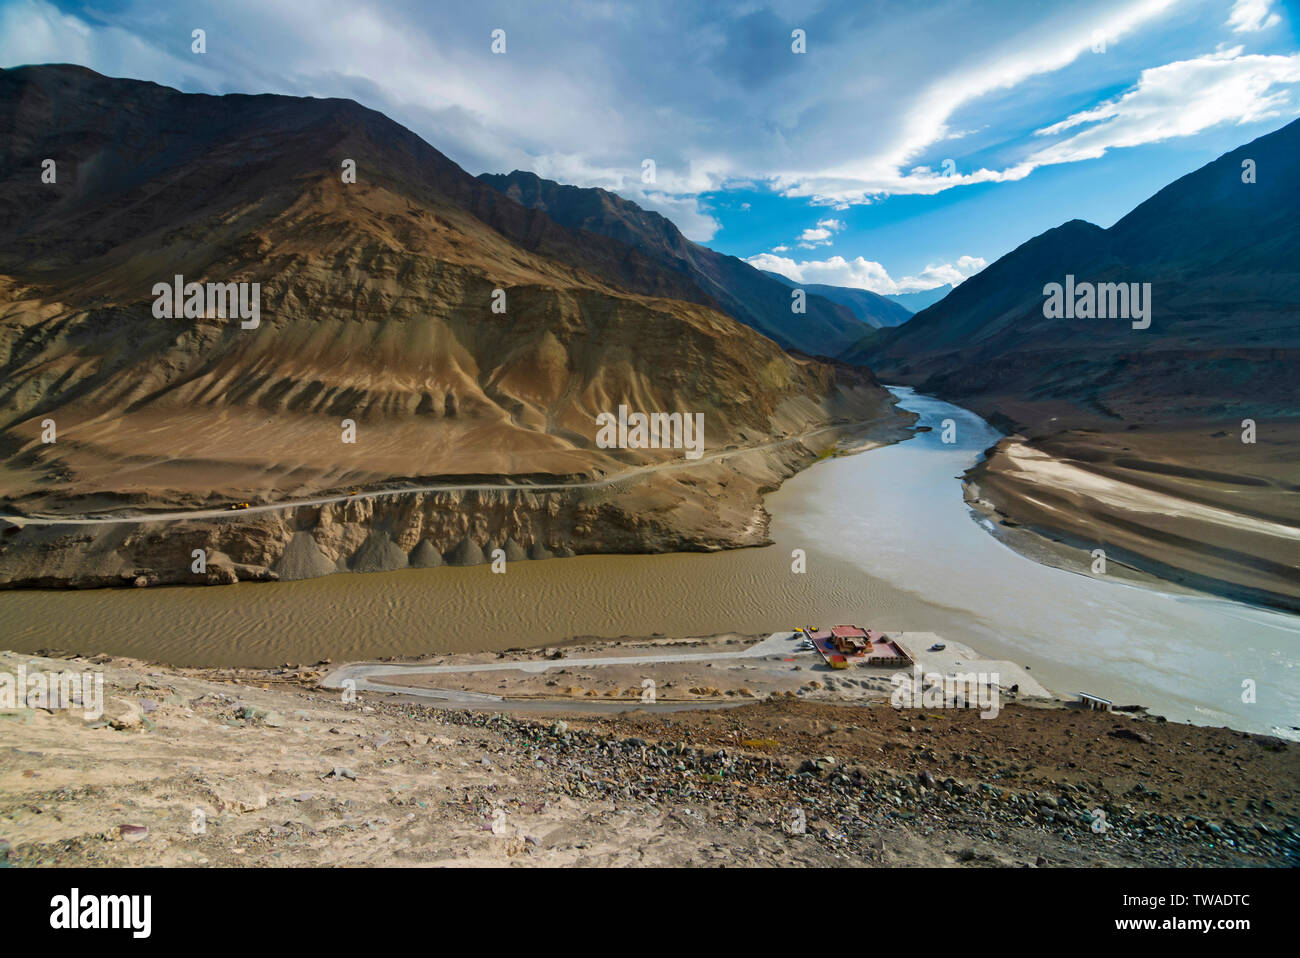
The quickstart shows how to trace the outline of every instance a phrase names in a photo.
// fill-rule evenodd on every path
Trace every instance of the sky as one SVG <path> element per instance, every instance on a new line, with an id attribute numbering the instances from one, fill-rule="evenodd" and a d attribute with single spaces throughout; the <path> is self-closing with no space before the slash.
<path id="1" fill-rule="evenodd" d="M 211 2 L 0 0 L 0 67 L 60 62 L 81 64 L 108 75 L 155 81 L 190 93 L 265 93 L 352 98 L 403 123 L 471 173 L 529 170 L 568 184 L 604 187 L 669 217 L 692 239 L 798 280 L 899 294 L 959 282 L 1038 233 L 1076 217 L 1107 227 L 1168 182 L 1300 115 L 1300 10 L 1281 0 L 1028 0 L 859 0 L 816 2 L 537 0 L 219 0 Z M 204 52 L 194 52 L 193 31 L 204 30 Z"/>

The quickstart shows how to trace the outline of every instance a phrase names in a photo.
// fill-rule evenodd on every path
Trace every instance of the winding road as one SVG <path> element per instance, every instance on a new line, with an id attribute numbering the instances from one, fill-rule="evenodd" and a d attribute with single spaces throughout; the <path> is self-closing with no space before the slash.
<path id="1" fill-rule="evenodd" d="M 321 685 L 326 688 L 394 693 L 438 701 L 440 705 L 463 708 L 492 708 L 498 710 L 616 713 L 629 710 L 674 711 L 733 707 L 744 702 L 676 702 L 668 703 L 511 700 L 492 694 L 446 689 L 394 685 L 372 680 L 373 676 L 405 672 L 409 674 L 459 674 L 477 672 L 514 671 L 541 673 L 548 670 L 601 666 L 635 665 L 740 659 L 792 654 L 797 651 L 792 645 L 797 639 L 797 632 L 783 631 L 775 633 L 745 649 L 730 652 L 716 651 L 701 653 L 666 653 L 641 656 L 570 658 L 436 666 L 413 663 L 353 663 L 340 666 L 323 678 Z"/>
<path id="2" fill-rule="evenodd" d="M 806 440 L 822 433 L 833 431 L 848 431 L 877 424 L 873 421 L 830 425 L 796 435 L 744 447 L 728 447 L 693 460 L 684 458 L 636 467 L 594 480 L 548 483 L 439 483 L 338 495 L 289 500 L 239 509 L 224 507 L 156 512 L 114 516 L 94 515 L 68 516 L 0 514 L 0 518 L 17 526 L 104 525 L 128 523 L 178 522 L 236 516 L 323 505 L 372 498 L 434 492 L 505 491 L 547 492 L 604 488 L 652 473 L 688 468 L 737 456 L 755 453 Z"/>

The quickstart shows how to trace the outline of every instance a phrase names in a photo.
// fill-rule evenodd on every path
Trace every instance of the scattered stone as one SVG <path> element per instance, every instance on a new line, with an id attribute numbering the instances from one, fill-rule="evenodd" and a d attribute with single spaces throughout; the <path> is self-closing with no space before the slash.
<path id="1" fill-rule="evenodd" d="M 141 725 L 142 715 L 141 710 L 132 702 L 116 697 L 109 697 L 104 700 L 103 711 L 103 718 L 112 728 L 120 730 L 135 727 Z"/>
<path id="2" fill-rule="evenodd" d="M 148 827 L 141 825 L 123 824 L 119 826 L 119 834 L 122 840 L 132 843 L 137 843 L 143 841 L 148 837 L 149 831 Z"/>
<path id="3" fill-rule="evenodd" d="M 1153 740 L 1144 732 L 1138 729 L 1125 727 L 1118 727 L 1109 733 L 1111 737 L 1141 742 L 1147 744 L 1151 744 Z"/>

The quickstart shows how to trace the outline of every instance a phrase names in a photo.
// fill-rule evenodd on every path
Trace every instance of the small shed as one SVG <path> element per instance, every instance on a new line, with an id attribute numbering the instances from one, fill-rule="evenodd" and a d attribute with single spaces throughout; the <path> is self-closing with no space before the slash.
<path id="1" fill-rule="evenodd" d="M 868 650 L 867 637 L 866 631 L 855 626 L 842 625 L 831 628 L 832 644 L 839 652 L 846 654 L 862 654 Z"/>
<path id="2" fill-rule="evenodd" d="M 1077 693 L 1079 697 L 1081 706 L 1092 710 L 1109 711 L 1113 708 L 1110 700 L 1081 691 Z"/>

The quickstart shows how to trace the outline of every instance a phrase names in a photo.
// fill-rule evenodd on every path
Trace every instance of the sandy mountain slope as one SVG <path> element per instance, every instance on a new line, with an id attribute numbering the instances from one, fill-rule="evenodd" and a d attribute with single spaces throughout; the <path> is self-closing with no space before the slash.
<path id="1" fill-rule="evenodd" d="M 868 376 L 839 389 L 831 369 L 792 359 L 771 343 L 704 305 L 626 291 L 678 293 L 675 277 L 647 263 L 613 264 L 594 255 L 609 248 L 497 196 L 396 125 L 351 103 L 268 97 L 196 97 L 69 68 L 30 68 L 4 73 L 1 122 L 13 147 L 0 188 L 7 227 L 0 241 L 4 288 L 0 409 L 9 461 L 4 491 L 16 497 L 55 486 L 64 494 L 140 490 L 161 498 L 300 494 L 391 477 L 478 474 L 575 474 L 613 465 L 594 445 L 596 415 L 625 403 L 632 409 L 703 412 L 708 446 L 797 429 L 853 410 L 852 388 L 874 389 Z M 151 286 L 176 274 L 201 282 L 260 281 L 262 326 L 246 331 L 229 318 L 155 319 Z M 34 175 L 47 154 L 61 159 L 60 183 L 43 186 Z M 43 418 L 56 419 L 59 443 L 45 449 L 36 441 Z M 338 171 L 344 157 L 358 161 L 358 183 L 343 184 Z M 359 424 L 356 444 L 340 441 L 344 417 Z M 506 292 L 506 313 L 491 311 L 494 289 Z M 560 245 L 569 263 L 549 256 Z"/>
<path id="2" fill-rule="evenodd" d="M 682 458 L 683 449 L 597 449 L 596 415 L 619 409 L 703 414 L 704 453 L 805 433 L 830 423 L 890 418 L 892 405 L 869 372 L 799 359 L 714 308 L 696 288 L 639 253 L 590 233 L 563 227 L 491 190 L 402 127 L 352 102 L 265 96 L 196 96 L 69 66 L 0 71 L 0 364 L 0 491 L 11 511 L 85 513 L 121 506 L 143 509 L 268 502 L 439 477 L 559 478 L 603 476 L 637 464 Z M 260 283 L 260 326 L 212 313 L 180 319 L 155 317 L 153 287 L 176 276 L 203 283 Z M 774 479 L 764 465 L 744 495 L 754 497 Z M 57 158 L 57 182 L 41 183 L 42 158 Z M 737 511 L 734 529 L 749 527 L 757 499 Z M 356 183 L 341 178 L 344 160 L 356 161 Z M 54 420 L 57 442 L 42 442 L 46 420 Z M 344 420 L 355 422 L 355 442 L 345 442 Z M 275 549 L 247 561 L 274 565 Z M 504 293 L 504 312 L 492 311 L 496 289 Z M 280 546 L 295 531 L 277 528 Z"/>

